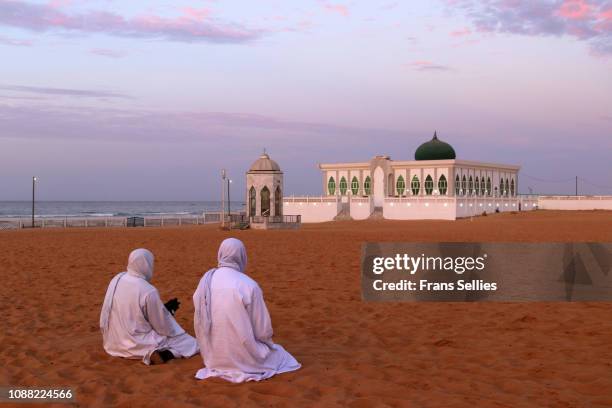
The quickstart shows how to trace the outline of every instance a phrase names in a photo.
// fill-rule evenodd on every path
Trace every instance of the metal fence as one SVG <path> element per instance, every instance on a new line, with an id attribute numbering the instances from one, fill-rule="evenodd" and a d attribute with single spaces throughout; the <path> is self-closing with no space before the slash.
<path id="1" fill-rule="evenodd" d="M 250 222 L 259 224 L 262 223 L 301 223 L 301 215 L 283 215 L 281 216 L 256 216 L 250 217 Z"/>
<path id="2" fill-rule="evenodd" d="M 128 217 L 66 217 L 62 218 L 48 217 L 37 217 L 34 222 L 34 228 L 75 228 L 98 227 L 124 227 L 128 226 Z M 219 223 L 221 219 L 220 213 L 205 213 L 201 216 L 174 216 L 142 217 L 144 221 L 142 225 L 146 227 L 156 227 L 173 226 L 196 225 Z M 0 230 L 6 230 L 28 228 L 32 228 L 32 222 L 31 218 L 6 218 L 0 220 Z"/>

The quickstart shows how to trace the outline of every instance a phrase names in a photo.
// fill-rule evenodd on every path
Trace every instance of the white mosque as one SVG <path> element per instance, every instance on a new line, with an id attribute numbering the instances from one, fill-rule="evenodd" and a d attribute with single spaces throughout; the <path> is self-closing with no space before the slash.
<path id="1" fill-rule="evenodd" d="M 299 215 L 302 222 L 323 222 L 341 218 L 360 220 L 370 218 L 379 218 L 401 220 L 436 219 L 450 220 L 496 212 L 532 210 L 536 208 L 538 198 L 518 196 L 518 174 L 521 166 L 477 161 L 458 160 L 452 146 L 438 138 L 435 132 L 433 138 L 416 148 L 414 160 L 396 161 L 387 156 L 377 156 L 366 162 L 321 164 L 323 196 L 283 197 L 283 174 L 279 165 L 265 153 L 253 164 L 247 173 L 246 211 L 250 217 L 275 217 L 280 222 L 285 214 Z"/>

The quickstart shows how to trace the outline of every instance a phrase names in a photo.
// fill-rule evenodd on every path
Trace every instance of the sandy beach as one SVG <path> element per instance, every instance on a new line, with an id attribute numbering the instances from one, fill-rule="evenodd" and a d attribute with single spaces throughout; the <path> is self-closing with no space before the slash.
<path id="1" fill-rule="evenodd" d="M 493 215 L 455 221 L 362 221 L 304 225 L 300 231 L 220 231 L 216 225 L 195 227 L 28 230 L 0 232 L 0 294 L 4 316 L 0 324 L 0 384 L 15 386 L 72 386 L 76 391 L 78 406 L 110 406 L 305 407 L 380 407 L 612 407 L 612 303 L 366 303 L 361 300 L 359 267 L 361 244 L 365 241 L 499 241 L 517 242 L 612 241 L 612 213 L 603 211 L 569 212 L 538 211 L 531 213 Z M 124 270 L 128 252 L 142 246 L 154 251 L 156 262 L 154 281 L 164 300 L 177 296 L 182 303 L 176 320 L 193 335 L 193 306 L 191 297 L 202 274 L 215 264 L 219 242 L 230 235 L 245 241 L 249 257 L 248 273 L 262 286 L 275 330 L 275 338 L 303 364 L 303 369 L 261 382 L 235 385 L 218 380 L 196 381 L 193 374 L 203 365 L 200 357 L 171 361 L 168 365 L 147 367 L 138 361 L 113 358 L 103 352 L 98 324 L 100 309 L 108 282 L 116 273 Z"/>

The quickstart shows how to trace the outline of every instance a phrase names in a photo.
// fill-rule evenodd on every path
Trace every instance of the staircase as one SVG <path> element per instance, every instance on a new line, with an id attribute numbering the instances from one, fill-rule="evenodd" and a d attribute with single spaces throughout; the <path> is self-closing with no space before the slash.
<path id="1" fill-rule="evenodd" d="M 371 214 L 368 219 L 375 220 L 377 220 L 384 219 L 383 214 L 383 208 L 381 207 L 374 207 L 374 211 Z"/>
<path id="2" fill-rule="evenodd" d="M 338 214 L 334 217 L 334 221 L 341 221 L 352 220 L 352 218 L 350 215 L 350 205 L 347 203 L 342 203 L 342 205 L 341 209 Z"/>

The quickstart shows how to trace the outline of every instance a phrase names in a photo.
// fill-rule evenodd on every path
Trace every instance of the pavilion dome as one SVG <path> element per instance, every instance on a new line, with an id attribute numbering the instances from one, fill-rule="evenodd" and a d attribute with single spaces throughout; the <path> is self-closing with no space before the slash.
<path id="1" fill-rule="evenodd" d="M 263 172 L 276 171 L 280 171 L 280 167 L 274 160 L 270 159 L 269 155 L 265 152 L 249 167 L 249 172 Z"/>
<path id="2" fill-rule="evenodd" d="M 448 160 L 456 158 L 456 153 L 451 145 L 438 139 L 437 132 L 435 132 L 433 138 L 429 141 L 422 144 L 416 149 L 415 154 L 415 160 L 419 161 L 422 160 Z"/>

